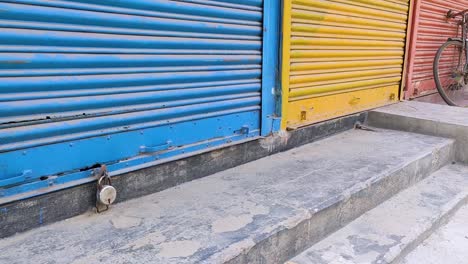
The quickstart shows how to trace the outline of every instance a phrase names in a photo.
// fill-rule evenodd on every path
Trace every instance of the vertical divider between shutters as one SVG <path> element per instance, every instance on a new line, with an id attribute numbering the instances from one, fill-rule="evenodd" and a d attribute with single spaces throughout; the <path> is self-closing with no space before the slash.
<path id="1" fill-rule="evenodd" d="M 279 54 L 279 24 L 280 14 L 279 10 L 280 6 L 280 0 L 264 0 L 263 17 L 263 36 L 262 69 L 262 86 L 261 135 L 266 136 L 279 129 L 279 124 L 275 124 L 278 122 L 276 107 L 278 95 L 277 82 Z"/>
<path id="2" fill-rule="evenodd" d="M 412 84 L 414 71 L 415 57 L 416 47 L 417 43 L 417 39 L 419 28 L 419 14 L 420 10 L 421 2 L 420 0 L 415 0 L 410 3 L 410 10 L 411 20 L 408 24 L 411 31 L 408 32 L 408 38 L 410 39 L 408 53 L 408 60 L 406 69 L 407 71 L 405 75 L 406 79 L 405 80 L 406 91 L 404 91 L 404 99 L 410 99 L 414 93 L 414 85 Z"/>
<path id="3" fill-rule="evenodd" d="M 290 56 L 291 28 L 291 24 L 292 0 L 283 0 L 282 29 L 282 58 L 281 75 L 282 97 L 282 115 L 281 128 L 282 130 L 286 129 L 288 117 L 286 115 L 288 107 L 289 101 L 289 93 L 290 65 Z"/>
<path id="4" fill-rule="evenodd" d="M 410 56 L 410 51 L 412 48 L 413 24 L 413 20 L 415 15 L 413 12 L 415 5 L 414 1 L 410 0 L 408 14 L 407 26 L 407 30 L 405 44 L 405 48 L 403 65 L 402 74 L 402 78 L 400 90 L 400 100 L 404 100 L 406 96 L 405 97 L 405 92 L 408 88 L 408 83 L 407 81 L 409 72 L 413 72 L 412 71 L 408 69 L 411 67 Z"/>

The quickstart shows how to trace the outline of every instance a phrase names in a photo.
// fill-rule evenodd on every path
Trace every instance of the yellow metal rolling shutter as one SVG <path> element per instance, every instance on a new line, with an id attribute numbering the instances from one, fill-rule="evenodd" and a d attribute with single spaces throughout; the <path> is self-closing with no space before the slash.
<path id="1" fill-rule="evenodd" d="M 282 128 L 293 128 L 361 111 L 393 102 L 398 100 L 402 77 L 409 7 L 409 0 L 285 0 L 283 14 L 283 58 L 282 75 L 283 97 L 283 119 Z"/>

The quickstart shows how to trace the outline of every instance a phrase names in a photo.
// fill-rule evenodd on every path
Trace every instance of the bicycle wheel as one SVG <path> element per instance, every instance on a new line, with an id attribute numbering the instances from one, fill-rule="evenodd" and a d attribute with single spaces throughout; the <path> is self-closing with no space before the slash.
<path id="1" fill-rule="evenodd" d="M 463 48 L 463 45 L 461 41 L 449 41 L 441 46 L 436 55 L 434 62 L 434 77 L 437 88 L 441 96 L 446 102 L 448 105 L 464 107 L 468 107 L 468 76 L 466 58 L 466 52 Z"/>

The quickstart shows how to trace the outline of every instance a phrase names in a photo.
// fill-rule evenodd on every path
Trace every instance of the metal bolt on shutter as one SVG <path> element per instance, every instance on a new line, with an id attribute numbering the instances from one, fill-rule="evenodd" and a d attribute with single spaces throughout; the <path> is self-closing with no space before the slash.
<path id="1" fill-rule="evenodd" d="M 287 0 L 284 5 L 283 16 L 283 61 L 282 68 L 283 102 L 283 128 L 293 128 L 349 114 L 398 101 L 402 77 L 409 6 L 409 0 Z"/>

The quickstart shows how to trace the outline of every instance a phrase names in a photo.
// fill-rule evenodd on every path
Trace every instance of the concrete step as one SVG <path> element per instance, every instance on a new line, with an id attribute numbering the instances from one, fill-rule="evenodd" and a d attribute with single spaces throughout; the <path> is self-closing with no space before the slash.
<path id="1" fill-rule="evenodd" d="M 456 157 L 458 161 L 468 162 L 468 108 L 453 107 L 449 106 L 412 101 L 407 101 L 376 109 L 369 112 L 367 121 L 369 125 L 378 127 L 437 136 L 456 139 Z"/>
<path id="2" fill-rule="evenodd" d="M 407 256 L 402 263 L 407 264 L 418 264 L 422 263 L 427 264 L 442 264 L 447 263 L 452 264 L 464 264 L 468 263 L 468 213 L 468 205 L 465 205 L 457 212 L 447 224 L 439 229 Z"/>
<path id="3" fill-rule="evenodd" d="M 0 263 L 9 263 L 214 263 L 282 263 L 306 249 L 367 211 L 454 160 L 453 140 L 411 133 L 379 129 L 375 131 L 353 130 L 285 152 L 265 158 L 151 195 L 118 204 L 103 214 L 90 213 L 0 240 Z M 63 206 L 67 206 L 67 201 L 63 201 Z"/>
<path id="4" fill-rule="evenodd" d="M 289 264 L 313 264 L 338 263 L 343 264 L 350 263 L 379 263 L 377 264 L 400 262 L 405 256 L 452 216 L 457 210 L 468 201 L 468 166 L 460 165 L 448 165 L 412 187 L 407 189 L 366 213 L 354 221 L 308 249 L 298 256 L 287 262 Z M 412 263 L 429 263 L 421 260 Z M 447 263 L 458 263 L 456 262 L 443 262 Z"/>

